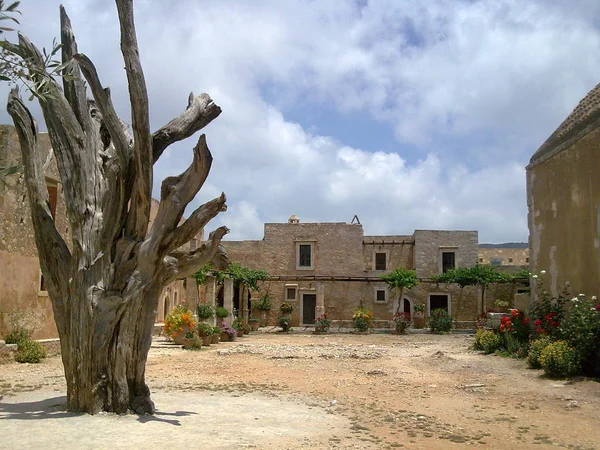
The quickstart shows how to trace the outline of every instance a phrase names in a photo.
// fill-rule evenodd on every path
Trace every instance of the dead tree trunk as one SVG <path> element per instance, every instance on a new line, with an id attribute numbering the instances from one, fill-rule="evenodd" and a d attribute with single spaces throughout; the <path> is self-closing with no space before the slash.
<path id="1" fill-rule="evenodd" d="M 184 209 L 200 189 L 209 173 L 212 157 L 203 134 L 199 138 L 190 167 L 180 175 L 163 180 L 159 207 L 152 229 L 148 232 L 150 209 L 153 165 L 169 145 L 192 135 L 215 119 L 222 110 L 206 95 L 190 96 L 186 111 L 153 134 L 150 130 L 147 92 L 139 58 L 133 18 L 132 0 L 116 0 L 121 30 L 121 46 L 128 81 L 132 116 L 132 134 L 115 113 L 108 89 L 104 89 L 93 64 L 85 55 L 78 53 L 69 18 L 61 6 L 62 61 L 67 64 L 61 86 L 46 72 L 41 54 L 27 38 L 19 35 L 19 43 L 7 48 L 29 64 L 31 81 L 44 88 L 40 103 L 60 173 L 72 235 L 71 245 L 67 245 L 57 230 L 50 212 L 38 145 L 37 124 L 14 89 L 8 98 L 8 110 L 14 121 L 20 140 L 24 170 L 42 272 L 46 279 L 60 338 L 67 388 L 69 410 L 93 413 L 101 411 L 153 413 L 154 407 L 145 379 L 145 367 L 160 292 L 165 285 L 176 279 L 191 275 L 199 267 L 210 261 L 222 269 L 228 262 L 219 242 L 228 231 L 224 226 L 217 229 L 194 251 L 180 250 L 215 216 L 226 209 L 224 194 L 199 207 L 181 224 Z M 88 82 L 93 100 L 87 98 L 83 78 Z"/>

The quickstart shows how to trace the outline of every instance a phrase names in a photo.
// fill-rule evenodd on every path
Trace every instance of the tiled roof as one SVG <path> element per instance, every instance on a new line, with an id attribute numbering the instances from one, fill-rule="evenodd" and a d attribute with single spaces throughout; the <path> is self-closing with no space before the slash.
<path id="1" fill-rule="evenodd" d="M 533 162 L 560 145 L 581 131 L 587 126 L 600 119 L 600 82 L 582 99 L 573 111 L 535 153 L 530 162 Z"/>

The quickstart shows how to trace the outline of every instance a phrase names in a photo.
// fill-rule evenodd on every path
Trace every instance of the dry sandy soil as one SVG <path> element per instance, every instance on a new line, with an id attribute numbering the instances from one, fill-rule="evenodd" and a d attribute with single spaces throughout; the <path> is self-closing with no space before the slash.
<path id="1" fill-rule="evenodd" d="M 539 371 L 527 369 L 524 361 L 484 355 L 468 350 L 472 338 L 465 335 L 444 335 L 412 334 L 407 336 L 334 334 L 325 335 L 260 333 L 195 351 L 184 351 L 157 338 L 149 356 L 148 379 L 158 411 L 155 416 L 73 415 L 64 411 L 65 393 L 60 357 L 49 358 L 37 365 L 4 364 L 0 368 L 0 448 L 113 448 L 138 447 L 167 449 L 185 447 L 223 449 L 246 448 L 363 448 L 367 449 L 404 448 L 446 449 L 471 447 L 492 448 L 600 448 L 600 383 L 585 379 L 562 381 L 544 379 Z"/>

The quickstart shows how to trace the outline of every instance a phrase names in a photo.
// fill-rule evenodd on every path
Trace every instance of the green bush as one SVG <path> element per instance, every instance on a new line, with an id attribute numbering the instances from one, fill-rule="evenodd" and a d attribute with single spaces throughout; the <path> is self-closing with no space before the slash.
<path id="1" fill-rule="evenodd" d="M 228 317 L 229 313 L 229 311 L 225 308 L 220 306 L 215 309 L 215 313 L 217 317 L 224 318 Z"/>
<path id="2" fill-rule="evenodd" d="M 452 328 L 452 321 L 450 316 L 448 312 L 444 309 L 435 309 L 431 312 L 431 316 L 429 320 L 429 325 L 432 333 L 445 333 L 449 332 Z"/>
<path id="3" fill-rule="evenodd" d="M 483 330 L 481 329 L 477 331 L 474 346 L 475 349 L 484 351 L 484 353 L 489 354 L 493 353 L 501 348 L 502 342 L 501 337 L 494 332 L 489 330 Z"/>
<path id="4" fill-rule="evenodd" d="M 204 320 L 209 319 L 213 317 L 215 313 L 214 309 L 211 305 L 204 303 L 200 303 L 197 308 L 197 314 L 199 319 Z"/>
<path id="5" fill-rule="evenodd" d="M 528 355 L 528 364 L 531 368 L 535 369 L 539 369 L 542 367 L 539 360 L 542 352 L 552 341 L 548 336 L 544 336 L 530 342 L 529 346 Z"/>
<path id="6" fill-rule="evenodd" d="M 17 351 L 15 354 L 15 361 L 22 363 L 38 363 L 46 356 L 46 352 L 44 347 L 38 342 L 34 340 L 29 339 L 25 339 L 18 343 Z"/>
<path id="7" fill-rule="evenodd" d="M 26 340 L 30 340 L 30 334 L 27 330 L 23 329 L 18 329 L 12 331 L 6 335 L 4 340 L 6 344 L 18 344 L 22 341 Z"/>
<path id="8" fill-rule="evenodd" d="M 547 376 L 557 378 L 561 378 L 576 375 L 580 370 L 580 363 L 579 356 L 576 350 L 568 345 L 566 341 L 556 341 L 546 346 L 540 353 L 539 361 Z"/>
<path id="9" fill-rule="evenodd" d="M 197 324 L 197 329 L 200 336 L 211 336 L 214 332 L 213 327 L 207 323 L 201 322 Z"/>
<path id="10" fill-rule="evenodd" d="M 283 329 L 281 330 L 285 332 L 289 331 L 291 323 L 291 317 L 289 316 L 281 316 L 279 319 L 279 326 Z"/>

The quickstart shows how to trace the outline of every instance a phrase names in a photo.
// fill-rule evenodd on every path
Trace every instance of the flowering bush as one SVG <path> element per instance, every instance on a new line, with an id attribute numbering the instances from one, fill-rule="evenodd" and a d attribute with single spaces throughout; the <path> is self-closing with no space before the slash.
<path id="1" fill-rule="evenodd" d="M 432 333 L 446 333 L 450 331 L 452 327 L 452 321 L 450 316 L 447 310 L 443 309 L 434 309 L 431 313 L 429 324 Z"/>
<path id="2" fill-rule="evenodd" d="M 186 326 L 190 329 L 195 329 L 196 323 L 191 312 L 185 305 L 178 305 L 169 313 L 165 319 L 164 326 L 163 328 L 166 335 L 173 339 L 175 336 L 183 331 Z"/>
<path id="3" fill-rule="evenodd" d="M 530 318 L 524 316 L 524 314 L 517 309 L 512 309 L 510 312 L 510 316 L 501 318 L 501 322 L 498 330 L 501 335 L 510 336 L 515 340 L 519 342 L 527 342 L 530 334 Z"/>
<path id="4" fill-rule="evenodd" d="M 494 332 L 490 330 L 479 329 L 476 333 L 473 348 L 477 350 L 481 350 L 488 354 L 493 353 L 501 348 L 502 341 L 499 335 Z"/>
<path id="5" fill-rule="evenodd" d="M 544 289 L 544 280 L 537 275 L 533 275 L 532 278 L 537 284 L 537 288 L 540 293 L 538 299 L 532 303 L 530 310 L 530 315 L 533 321 L 534 332 L 540 335 L 548 335 L 555 339 L 560 339 L 560 327 L 565 315 L 565 305 L 570 298 L 569 291 L 569 283 L 565 283 L 565 285 L 560 293 L 557 297 L 552 297 L 548 291 Z M 541 270 L 540 275 L 544 275 L 547 271 Z"/>
<path id="6" fill-rule="evenodd" d="M 360 306 L 354 310 L 353 317 L 354 325 L 356 330 L 360 332 L 365 332 L 372 328 L 373 322 L 373 313 L 367 309 L 362 306 Z"/>
<path id="7" fill-rule="evenodd" d="M 393 320 L 396 332 L 400 334 L 404 334 L 411 323 L 411 317 L 410 313 L 406 312 L 398 312 L 393 316 Z"/>
<path id="8" fill-rule="evenodd" d="M 329 329 L 331 325 L 331 322 L 327 317 L 326 313 L 323 313 L 323 314 L 316 318 L 315 321 L 315 331 L 318 332 L 328 332 Z"/>
<path id="9" fill-rule="evenodd" d="M 566 341 L 557 341 L 547 345 L 541 352 L 539 359 L 539 363 L 544 370 L 545 374 L 551 377 L 566 377 L 576 375 L 580 370 L 580 361 L 576 350 L 568 345 Z"/>
<path id="10" fill-rule="evenodd" d="M 587 299 L 585 295 L 581 294 L 571 300 L 571 305 L 562 326 L 562 337 L 578 354 L 584 374 L 593 376 L 597 375 L 596 371 L 600 362 L 600 304 L 595 296 Z"/>
<path id="11" fill-rule="evenodd" d="M 528 363 L 531 368 L 536 369 L 541 368 L 541 364 L 539 360 L 542 352 L 552 341 L 548 336 L 543 336 L 530 342 L 529 346 L 528 355 Z"/>
<path id="12" fill-rule="evenodd" d="M 221 333 L 227 333 L 230 341 L 231 341 L 235 338 L 236 334 L 236 332 L 234 328 L 226 322 L 222 322 L 220 329 Z"/>
<path id="13" fill-rule="evenodd" d="M 287 315 L 292 314 L 293 310 L 293 305 L 287 302 L 283 302 L 280 306 L 280 311 L 282 315 Z"/>

